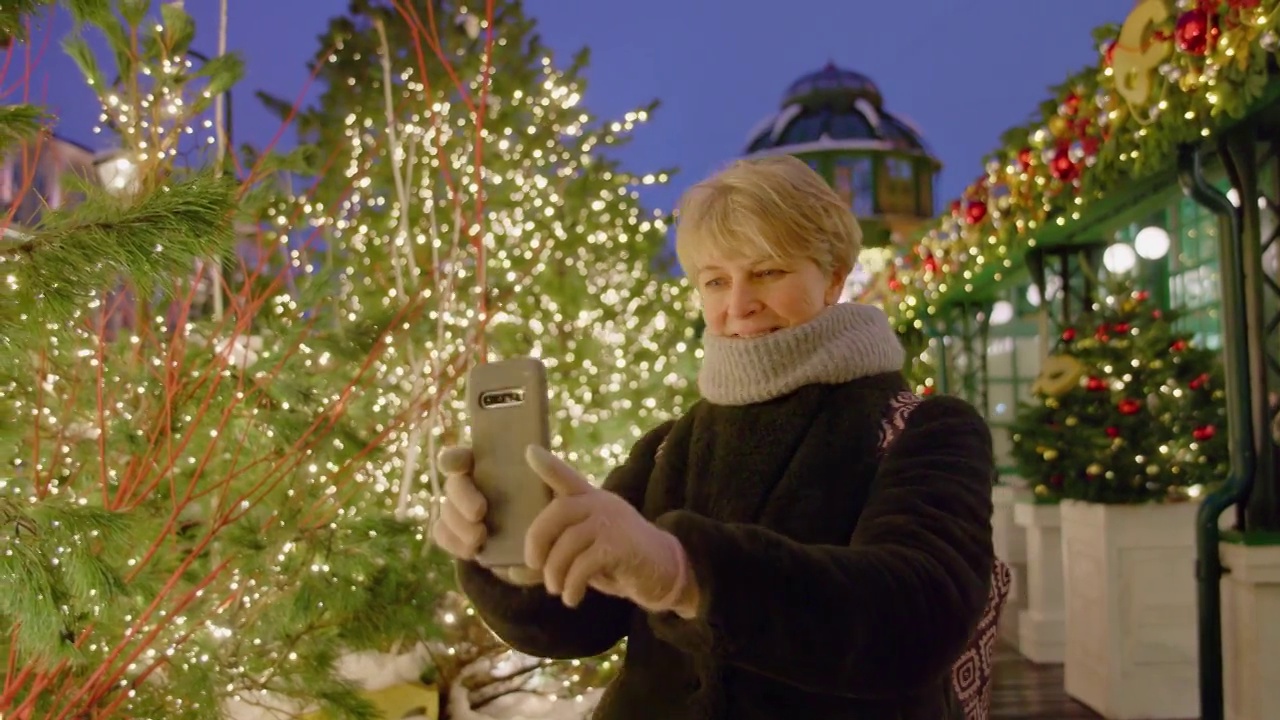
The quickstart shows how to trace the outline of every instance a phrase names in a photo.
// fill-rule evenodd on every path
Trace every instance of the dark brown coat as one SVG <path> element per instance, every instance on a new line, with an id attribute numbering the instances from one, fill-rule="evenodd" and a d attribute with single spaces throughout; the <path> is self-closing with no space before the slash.
<path id="1" fill-rule="evenodd" d="M 626 662 L 594 714 L 598 720 L 941 720 L 961 717 L 948 672 L 984 611 L 992 572 L 991 489 L 993 462 L 989 429 L 972 407 L 955 398 L 937 397 L 921 402 L 882 461 L 876 457 L 880 428 L 889 399 L 905 387 L 900 374 L 890 373 L 838 385 L 810 385 L 775 401 L 735 407 L 697 403 L 685 417 L 658 427 L 638 442 L 625 463 L 605 483 L 679 538 L 685 547 L 703 599 L 699 618 L 688 622 L 670 613 L 648 614 L 626 601 L 592 592 L 578 609 L 569 610 L 539 588 L 515 589 L 474 564 L 460 563 L 461 584 L 486 622 L 515 649 L 541 657 L 574 658 L 596 655 L 628 637 Z"/>

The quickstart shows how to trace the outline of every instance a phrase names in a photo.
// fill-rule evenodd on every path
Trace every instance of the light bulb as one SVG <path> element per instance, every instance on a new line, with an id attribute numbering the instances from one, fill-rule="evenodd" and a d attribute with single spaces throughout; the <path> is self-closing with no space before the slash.
<path id="1" fill-rule="evenodd" d="M 1106 269 L 1113 274 L 1120 275 L 1130 272 L 1137 263 L 1137 255 L 1132 247 L 1123 243 L 1116 243 L 1107 248 L 1103 257 L 1103 262 Z"/>
<path id="2" fill-rule="evenodd" d="M 1148 260 L 1157 260 L 1163 258 L 1168 253 L 1171 243 L 1171 239 L 1168 232 L 1162 228 L 1154 225 L 1142 228 L 1134 237 L 1134 245 L 1137 255 Z"/>

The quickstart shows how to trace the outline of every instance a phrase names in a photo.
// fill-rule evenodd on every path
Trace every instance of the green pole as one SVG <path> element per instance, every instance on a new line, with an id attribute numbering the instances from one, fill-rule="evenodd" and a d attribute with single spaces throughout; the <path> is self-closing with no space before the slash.
<path id="1" fill-rule="evenodd" d="M 1241 225 L 1239 211 L 1226 196 L 1206 181 L 1197 148 L 1181 145 L 1178 156 L 1179 183 L 1188 196 L 1219 216 L 1222 226 L 1219 234 L 1221 311 L 1224 335 L 1223 346 L 1231 470 L 1222 486 L 1205 498 L 1198 512 L 1196 532 L 1197 564 L 1198 643 L 1201 720 L 1224 720 L 1224 700 L 1220 581 L 1223 571 L 1219 550 L 1219 519 L 1223 512 L 1240 502 L 1255 473 L 1256 458 L 1252 437 L 1252 399 L 1247 385 L 1250 376 L 1247 327 L 1245 311 L 1245 282 L 1241 251 Z"/>

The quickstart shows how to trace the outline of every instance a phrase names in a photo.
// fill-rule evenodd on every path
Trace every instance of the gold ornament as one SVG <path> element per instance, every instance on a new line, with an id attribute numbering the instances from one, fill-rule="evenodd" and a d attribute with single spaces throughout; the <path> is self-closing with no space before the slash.
<path id="1" fill-rule="evenodd" d="M 1045 461 L 1049 462 L 1053 462 L 1058 458 L 1059 454 L 1056 449 L 1048 448 L 1041 454 Z"/>
<path id="2" fill-rule="evenodd" d="M 1086 467 L 1086 473 L 1090 476 L 1095 477 L 1101 475 L 1104 471 L 1104 467 L 1099 463 L 1093 463 Z"/>
<path id="3" fill-rule="evenodd" d="M 1158 75 L 1158 68 L 1172 49 L 1172 39 L 1151 33 L 1153 27 L 1169 19 L 1170 9 L 1168 0 L 1141 0 L 1124 21 L 1112 51 L 1112 68 L 1115 78 L 1116 91 L 1132 106 L 1145 106 L 1150 102 L 1153 82 Z"/>
<path id="4" fill-rule="evenodd" d="M 1050 400 L 1065 395 L 1077 386 L 1080 380 L 1085 374 L 1085 369 L 1082 363 L 1073 356 L 1065 354 L 1058 354 L 1046 358 L 1041 368 L 1040 374 L 1034 382 L 1031 389 L 1033 393 L 1046 396 L 1046 405 L 1055 410 L 1057 405 L 1049 405 Z"/>
<path id="5" fill-rule="evenodd" d="M 1070 123 L 1066 118 L 1060 115 L 1055 115 L 1048 119 L 1048 128 L 1051 134 L 1056 138 L 1064 137 L 1070 128 Z"/>
<path id="6" fill-rule="evenodd" d="M 1075 416 L 1068 416 L 1064 421 L 1066 426 L 1070 427 L 1074 427 L 1079 424 L 1079 419 Z"/>
<path id="7" fill-rule="evenodd" d="M 1154 464 L 1150 464 L 1145 469 L 1147 476 L 1156 476 L 1160 474 L 1160 467 Z"/>

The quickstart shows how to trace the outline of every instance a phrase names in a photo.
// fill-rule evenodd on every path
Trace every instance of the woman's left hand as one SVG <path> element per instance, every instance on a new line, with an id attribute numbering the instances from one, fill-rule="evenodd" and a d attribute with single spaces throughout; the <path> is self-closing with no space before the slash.
<path id="1" fill-rule="evenodd" d="M 696 593 L 690 592 L 692 580 L 682 545 L 676 537 L 646 520 L 637 509 L 619 495 L 594 487 L 584 476 L 544 448 L 529 446 L 525 458 L 556 496 L 534 520 L 525 537 L 525 563 L 531 568 L 541 570 L 547 592 L 559 596 L 566 606 L 575 607 L 584 597 L 588 586 L 607 594 L 625 598 L 650 611 L 674 610 L 690 617 L 696 605 Z"/>

